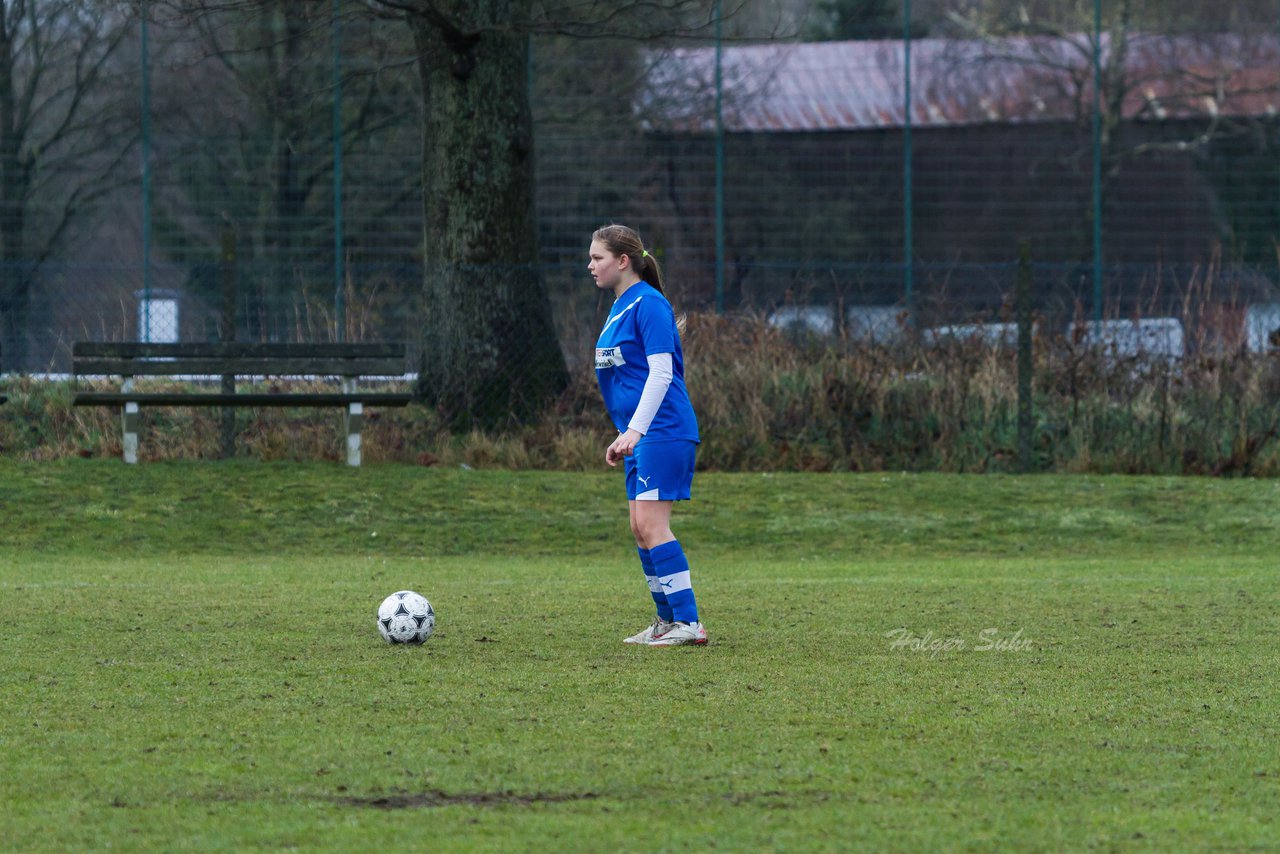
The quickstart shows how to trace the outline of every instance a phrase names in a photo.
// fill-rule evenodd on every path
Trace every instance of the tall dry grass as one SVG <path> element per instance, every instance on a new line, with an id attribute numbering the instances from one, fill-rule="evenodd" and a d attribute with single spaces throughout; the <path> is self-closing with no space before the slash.
<path id="1" fill-rule="evenodd" d="M 702 428 L 699 467 L 711 470 L 908 471 L 997 472 L 1019 470 L 1016 413 L 1016 352 L 974 341 L 952 341 L 933 347 L 792 340 L 757 318 L 690 315 L 685 333 L 686 377 Z M 1045 471 L 1280 476 L 1280 356 L 1249 354 L 1241 348 L 1198 344 L 1176 362 L 1144 354 L 1120 358 L 1063 335 L 1036 337 L 1033 363 L 1034 469 Z M 367 411 L 363 440 L 365 461 L 453 466 L 598 470 L 612 433 L 588 366 L 576 370 L 571 385 L 537 424 L 452 436 L 433 411 L 421 406 Z M 9 403 L 0 408 L 0 454 L 21 459 L 120 456 L 122 438 L 116 409 L 72 407 L 70 386 L 20 378 L 8 380 Z M 339 410 L 237 410 L 236 456 L 263 460 L 342 460 L 345 454 Z M 162 408 L 144 410 L 139 454 L 144 460 L 215 459 L 220 455 L 221 415 L 214 409 Z"/>

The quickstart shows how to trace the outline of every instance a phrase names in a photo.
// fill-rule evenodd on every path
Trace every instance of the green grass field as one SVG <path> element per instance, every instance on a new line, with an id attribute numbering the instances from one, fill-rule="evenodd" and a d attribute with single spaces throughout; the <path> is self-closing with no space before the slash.
<path id="1" fill-rule="evenodd" d="M 619 478 L 605 475 L 235 463 L 121 464 L 111 460 L 0 464 L 0 657 L 0 845 L 20 850 L 398 849 L 476 851 L 1275 849 L 1280 846 L 1280 643 L 1280 482 L 1157 478 L 707 474 L 676 516 L 712 641 L 706 649 L 638 650 L 618 642 L 649 620 L 648 595 L 629 540 Z M 408 586 L 430 597 L 439 615 L 437 635 L 423 648 L 388 647 L 377 636 L 371 615 L 382 596 Z"/>

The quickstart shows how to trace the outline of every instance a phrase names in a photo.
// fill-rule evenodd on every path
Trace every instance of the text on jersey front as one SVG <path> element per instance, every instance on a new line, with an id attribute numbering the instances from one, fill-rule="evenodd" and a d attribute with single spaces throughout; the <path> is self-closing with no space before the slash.
<path id="1" fill-rule="evenodd" d="M 595 363 L 596 370 L 621 366 L 626 364 L 625 360 L 622 355 L 620 346 L 606 348 L 596 348 Z"/>

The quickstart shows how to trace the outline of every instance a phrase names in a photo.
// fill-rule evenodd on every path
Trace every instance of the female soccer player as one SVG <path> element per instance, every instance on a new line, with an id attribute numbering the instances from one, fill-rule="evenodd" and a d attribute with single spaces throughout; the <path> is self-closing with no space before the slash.
<path id="1" fill-rule="evenodd" d="M 610 467 L 624 461 L 632 532 L 658 615 L 651 625 L 623 642 L 653 646 L 706 645 L 708 635 L 699 619 L 687 560 L 669 525 L 674 501 L 690 499 L 698 434 L 697 421 L 683 380 L 683 354 L 672 307 L 664 295 L 661 272 L 657 260 L 646 250 L 636 232 L 622 225 L 608 225 L 593 232 L 588 269 L 599 288 L 612 290 L 615 299 L 596 345 L 596 371 L 605 406 L 620 435 L 605 451 L 605 460 Z"/>

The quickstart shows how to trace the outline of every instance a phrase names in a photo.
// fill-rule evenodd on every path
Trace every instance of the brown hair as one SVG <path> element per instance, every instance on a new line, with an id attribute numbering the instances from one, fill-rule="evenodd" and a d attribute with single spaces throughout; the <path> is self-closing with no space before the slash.
<path id="1" fill-rule="evenodd" d="M 599 241 L 614 255 L 619 257 L 625 255 L 629 257 L 636 272 L 643 280 L 665 295 L 660 265 L 655 257 L 645 249 L 637 232 L 627 226 L 616 224 L 610 224 L 597 229 L 592 236 L 592 241 Z"/>

